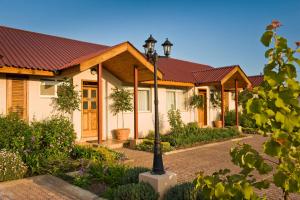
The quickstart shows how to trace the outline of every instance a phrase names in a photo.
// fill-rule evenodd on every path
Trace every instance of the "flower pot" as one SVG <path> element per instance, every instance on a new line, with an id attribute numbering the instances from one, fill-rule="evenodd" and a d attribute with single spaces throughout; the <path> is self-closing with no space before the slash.
<path id="1" fill-rule="evenodd" d="M 217 128 L 222 128 L 222 121 L 221 120 L 217 120 L 215 121 L 214 122 L 214 126 Z"/>
<path id="2" fill-rule="evenodd" d="M 130 129 L 128 128 L 123 128 L 119 129 L 116 129 L 114 130 L 115 134 L 117 140 L 127 140 L 129 136 L 130 132 Z"/>

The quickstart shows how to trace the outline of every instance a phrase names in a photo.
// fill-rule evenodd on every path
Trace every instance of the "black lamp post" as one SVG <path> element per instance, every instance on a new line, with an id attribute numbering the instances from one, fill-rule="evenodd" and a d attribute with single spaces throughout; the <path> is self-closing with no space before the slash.
<path id="1" fill-rule="evenodd" d="M 161 147 L 160 142 L 159 127 L 159 123 L 158 102 L 158 96 L 157 75 L 157 62 L 159 57 L 155 50 L 155 44 L 157 41 L 150 34 L 150 37 L 146 40 L 144 45 L 143 46 L 145 49 L 145 53 L 147 57 L 147 58 L 154 66 L 154 96 L 155 116 L 155 131 L 154 152 L 153 165 L 152 172 L 153 174 L 160 175 L 165 174 L 164 166 L 163 163 Z M 162 45 L 164 49 L 164 53 L 166 57 L 169 57 L 171 49 L 172 44 L 167 38 L 166 40 Z"/>

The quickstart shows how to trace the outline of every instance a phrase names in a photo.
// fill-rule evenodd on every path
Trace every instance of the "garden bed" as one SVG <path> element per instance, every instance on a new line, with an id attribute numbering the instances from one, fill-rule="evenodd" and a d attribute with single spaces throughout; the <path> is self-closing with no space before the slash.
<path id="1" fill-rule="evenodd" d="M 243 137 L 244 135 L 240 134 L 237 129 L 233 128 L 200 128 L 193 124 L 187 124 L 184 128 L 180 129 L 173 133 L 170 133 L 166 135 L 161 135 L 161 143 L 163 152 L 169 152 L 175 150 L 187 148 L 201 145 L 215 142 L 219 142 L 224 141 L 235 138 Z M 138 150 L 151 152 L 153 151 L 154 135 L 153 133 L 149 133 L 149 134 L 144 140 L 141 144 L 137 145 L 135 149 Z"/>

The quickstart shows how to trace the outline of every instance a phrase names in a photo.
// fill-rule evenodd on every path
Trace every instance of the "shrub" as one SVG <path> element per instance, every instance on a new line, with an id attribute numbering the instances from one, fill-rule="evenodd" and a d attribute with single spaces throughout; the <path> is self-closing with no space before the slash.
<path id="1" fill-rule="evenodd" d="M 224 119 L 225 119 L 225 126 L 234 126 L 236 125 L 236 121 L 235 110 L 229 110 L 231 111 L 226 111 Z"/>
<path id="2" fill-rule="evenodd" d="M 162 136 L 162 141 L 167 142 L 169 142 L 172 146 L 177 148 L 180 147 L 192 146 L 193 145 L 202 142 L 207 142 L 238 136 L 239 134 L 238 130 L 234 128 L 222 128 L 218 129 L 214 128 L 198 128 L 193 125 L 189 126 L 185 126 L 180 133 L 173 133 L 166 135 Z"/>
<path id="3" fill-rule="evenodd" d="M 122 178 L 121 184 L 122 182 L 122 184 L 137 183 L 139 182 L 139 174 L 144 172 L 151 171 L 151 169 L 143 167 L 132 167 L 134 168 L 129 168 L 127 169 L 125 174 Z"/>
<path id="4" fill-rule="evenodd" d="M 88 159 L 95 161 L 113 162 L 114 161 L 123 159 L 125 156 L 124 154 L 114 151 L 104 147 L 93 147 L 89 146 L 75 145 L 71 153 L 72 157 L 75 159 L 83 158 Z"/>
<path id="5" fill-rule="evenodd" d="M 124 185 L 118 187 L 113 189 L 109 189 L 104 196 L 105 197 L 112 200 L 157 200 L 159 196 L 155 191 L 150 184 L 141 182 L 142 183 L 136 183 Z"/>
<path id="6" fill-rule="evenodd" d="M 171 109 L 168 112 L 168 120 L 171 128 L 171 132 L 177 132 L 181 130 L 183 128 L 184 124 L 181 118 L 181 115 L 179 110 Z"/>
<path id="7" fill-rule="evenodd" d="M 195 185 L 193 183 L 187 182 L 188 183 L 184 183 L 178 184 L 168 190 L 164 196 L 163 200 L 201 200 L 199 192 L 197 193 L 194 189 Z"/>
<path id="8" fill-rule="evenodd" d="M 23 162 L 20 156 L 16 153 L 10 152 L 3 149 L 1 150 L 0 151 L 0 182 L 3 181 L 13 180 L 16 179 L 23 178 L 27 171 L 27 168 Z"/>
<path id="9" fill-rule="evenodd" d="M 242 115 L 241 113 L 240 120 L 240 125 L 245 128 L 248 128 L 257 129 L 257 124 L 256 126 L 255 120 L 252 119 L 249 114 L 245 113 L 243 113 Z"/>
<path id="10" fill-rule="evenodd" d="M 144 139 L 142 143 L 137 145 L 136 148 L 138 150 L 144 151 L 153 152 L 154 142 L 154 140 L 148 139 Z M 170 144 L 169 142 L 161 142 L 161 147 L 163 152 L 167 152 L 173 150 L 173 149 Z"/>
<path id="11" fill-rule="evenodd" d="M 89 167 L 88 172 L 91 176 L 93 178 L 98 181 L 103 182 L 110 186 L 110 187 L 114 187 L 121 184 L 122 183 L 122 179 L 125 175 L 127 168 L 126 166 L 117 164 L 112 164 L 106 165 L 100 162 L 96 162 L 98 163 L 94 163 Z"/>
<path id="12" fill-rule="evenodd" d="M 16 113 L 11 113 L 5 116 L 3 115 L 0 116 L 0 149 L 5 149 L 14 151 L 23 152 L 27 145 L 26 144 L 27 141 L 30 141 L 32 133 L 31 127 L 27 124 L 24 120 L 20 119 Z"/>

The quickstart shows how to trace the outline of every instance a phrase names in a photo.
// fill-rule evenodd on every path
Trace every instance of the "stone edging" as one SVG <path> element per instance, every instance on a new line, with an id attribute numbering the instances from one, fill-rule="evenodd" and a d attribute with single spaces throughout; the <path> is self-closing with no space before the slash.
<path id="1" fill-rule="evenodd" d="M 235 142 L 240 141 L 246 139 L 253 138 L 253 135 L 251 135 L 249 136 L 236 138 L 220 142 L 217 142 L 201 145 L 189 148 L 175 150 L 173 151 L 163 153 L 163 155 L 170 155 L 183 152 L 189 151 L 197 149 L 209 147 L 214 146 L 221 144 L 223 144 L 229 142 Z"/>

